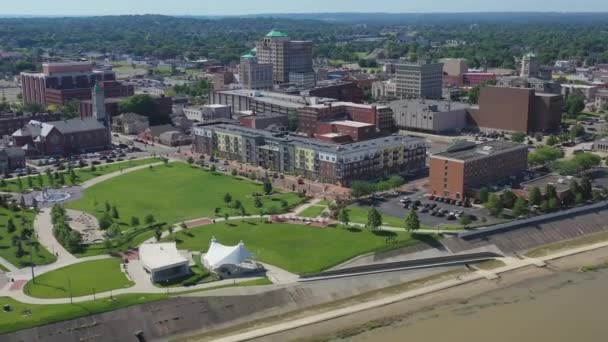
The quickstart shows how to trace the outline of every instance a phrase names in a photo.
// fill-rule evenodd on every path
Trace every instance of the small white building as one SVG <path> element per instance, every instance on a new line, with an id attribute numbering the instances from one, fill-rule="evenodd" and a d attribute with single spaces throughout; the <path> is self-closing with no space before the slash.
<path id="1" fill-rule="evenodd" d="M 247 249 L 242 241 L 238 244 L 234 246 L 226 246 L 221 244 L 213 237 L 211 240 L 210 246 L 206 254 L 203 256 L 202 261 L 205 267 L 225 277 L 230 276 L 241 275 L 255 272 L 263 270 L 262 266 L 250 260 L 254 255 Z"/>
<path id="2" fill-rule="evenodd" d="M 150 278 L 152 282 L 160 282 L 188 275 L 190 272 L 188 259 L 179 253 L 176 247 L 176 242 L 170 243 L 162 243 L 144 244 L 139 247 L 139 253 L 140 259 L 145 270 L 150 274 Z"/>

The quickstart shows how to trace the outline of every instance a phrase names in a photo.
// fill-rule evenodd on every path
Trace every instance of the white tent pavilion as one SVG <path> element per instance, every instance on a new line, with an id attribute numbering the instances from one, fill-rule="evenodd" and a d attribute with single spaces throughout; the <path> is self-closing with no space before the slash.
<path id="1" fill-rule="evenodd" d="M 139 254 L 141 262 L 144 268 L 150 275 L 152 282 L 159 282 L 186 275 L 190 272 L 188 259 L 178 252 L 175 241 L 171 243 L 162 243 L 142 244 L 139 248 Z"/>
<path id="2" fill-rule="evenodd" d="M 211 240 L 210 246 L 203 258 L 203 262 L 206 267 L 212 270 L 215 270 L 223 266 L 231 266 L 229 265 L 240 266 L 247 260 L 254 256 L 248 249 L 247 249 L 242 241 L 238 244 L 234 246 L 226 246 L 221 244 L 213 237 Z"/>

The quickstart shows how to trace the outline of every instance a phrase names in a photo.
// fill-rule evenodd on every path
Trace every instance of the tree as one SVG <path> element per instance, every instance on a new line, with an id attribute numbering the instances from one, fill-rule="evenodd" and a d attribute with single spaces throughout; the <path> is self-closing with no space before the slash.
<path id="1" fill-rule="evenodd" d="M 223 216 L 224 216 L 224 221 L 227 222 L 228 222 L 230 216 L 229 213 L 225 212 Z"/>
<path id="2" fill-rule="evenodd" d="M 488 201 L 489 197 L 489 192 L 488 188 L 484 187 L 482 187 L 479 191 L 479 198 L 481 202 L 481 203 L 485 203 Z"/>
<path id="3" fill-rule="evenodd" d="M 584 110 L 585 106 L 584 100 L 583 96 L 576 94 L 572 94 L 567 97 L 565 105 L 566 113 L 567 113 L 569 117 L 573 118 L 577 116 L 578 114 Z"/>
<path id="4" fill-rule="evenodd" d="M 545 199 L 550 200 L 548 199 L 554 198 L 558 199 L 557 191 L 554 185 L 550 184 L 547 184 L 545 188 Z"/>
<path id="5" fill-rule="evenodd" d="M 231 171 L 231 175 L 233 176 L 237 176 L 238 174 L 237 168 L 236 170 L 234 167 Z"/>
<path id="6" fill-rule="evenodd" d="M 161 239 L 162 235 L 162 231 L 160 229 L 156 229 L 154 233 L 155 238 L 158 243 Z"/>
<path id="7" fill-rule="evenodd" d="M 411 232 L 414 232 L 420 229 L 420 222 L 416 211 L 412 209 L 409 213 L 405 220 L 405 229 Z"/>
<path id="8" fill-rule="evenodd" d="M 187 159 L 187 162 L 191 167 L 194 162 L 194 160 L 191 156 Z"/>
<path id="9" fill-rule="evenodd" d="M 272 192 L 272 184 L 269 179 L 268 177 L 264 180 L 263 189 L 264 187 L 264 192 L 266 195 L 270 195 Z"/>
<path id="10" fill-rule="evenodd" d="M 521 132 L 516 132 L 511 135 L 511 140 L 514 142 L 520 143 L 524 142 L 525 138 L 526 138 L 526 134 Z"/>
<path id="11" fill-rule="evenodd" d="M 373 230 L 377 230 L 382 224 L 382 217 L 380 213 L 374 208 L 372 208 L 368 211 L 367 226 Z"/>
<path id="12" fill-rule="evenodd" d="M 20 199 L 20 206 L 23 210 L 24 209 L 26 208 L 26 204 L 24 196 L 21 196 Z"/>
<path id="13" fill-rule="evenodd" d="M 73 169 L 71 167 L 69 171 L 70 183 L 73 185 L 75 185 L 77 180 L 77 177 Z"/>
<path id="14" fill-rule="evenodd" d="M 508 208 L 513 208 L 514 205 L 517 198 L 517 197 L 512 191 L 508 190 L 504 191 L 501 197 L 503 205 L 503 207 Z"/>
<path id="15" fill-rule="evenodd" d="M 373 184 L 369 182 L 365 181 L 354 181 L 351 186 L 351 193 L 354 198 L 358 198 L 372 194 L 375 190 L 375 188 Z"/>
<path id="16" fill-rule="evenodd" d="M 528 155 L 528 163 L 533 166 L 543 165 L 556 160 L 563 157 L 563 152 L 558 148 L 547 146 L 538 146 L 535 150 Z"/>
<path id="17" fill-rule="evenodd" d="M 217 171 L 216 170 L 216 166 L 215 165 L 211 165 L 210 167 L 210 171 L 213 172 Z"/>
<path id="18" fill-rule="evenodd" d="M 36 198 L 34 197 L 32 197 L 32 203 L 31 201 L 32 206 L 36 212 L 38 209 L 38 202 Z"/>
<path id="19" fill-rule="evenodd" d="M 7 231 L 9 234 L 15 232 L 16 228 L 16 227 L 12 218 L 9 218 L 7 222 L 6 227 Z"/>
<path id="20" fill-rule="evenodd" d="M 155 219 L 153 215 L 151 214 L 147 214 L 144 219 L 145 224 L 150 225 L 152 225 L 155 221 Z"/>
<path id="21" fill-rule="evenodd" d="M 31 188 L 29 189 L 33 188 L 33 180 L 31 176 L 29 177 L 27 177 L 28 188 Z"/>
<path id="22" fill-rule="evenodd" d="M 479 85 L 476 85 L 476 86 L 470 89 L 468 93 L 468 100 L 470 104 L 478 104 L 480 92 L 480 88 L 481 89 Z"/>
<path id="23" fill-rule="evenodd" d="M 578 124 L 574 124 L 570 129 L 570 133 L 569 131 L 570 137 L 570 138 L 574 140 L 576 138 L 581 136 L 585 134 L 585 129 L 582 125 Z"/>
<path id="24" fill-rule="evenodd" d="M 228 204 L 232 201 L 232 197 L 230 193 L 227 193 L 225 194 L 223 199 L 226 204 Z"/>
<path id="25" fill-rule="evenodd" d="M 501 198 L 498 195 L 494 194 L 490 194 L 488 201 L 485 205 L 486 209 L 488 209 L 489 210 L 491 215 L 495 217 L 499 217 L 503 210 L 503 206 Z"/>
<path id="26" fill-rule="evenodd" d="M 119 104 L 119 109 L 121 113 L 134 113 L 145 116 L 149 119 L 150 126 L 168 124 L 172 121 L 167 113 L 162 113 L 159 111 L 159 107 L 151 96 L 146 94 L 137 94 L 121 101 Z"/>
<path id="27" fill-rule="evenodd" d="M 524 216 L 528 214 L 528 206 L 526 202 L 523 198 L 517 198 L 513 207 L 513 212 L 516 217 Z"/>
<path id="28" fill-rule="evenodd" d="M 531 189 L 529 196 L 529 200 L 531 205 L 540 205 L 542 201 L 542 195 L 539 188 L 537 187 L 535 187 Z"/>
<path id="29" fill-rule="evenodd" d="M 131 217 L 130 221 L 130 225 L 133 227 L 138 226 L 140 223 L 140 221 L 138 217 L 134 216 L 132 217 Z"/>
<path id="30" fill-rule="evenodd" d="M 37 182 L 39 187 L 42 188 L 44 185 L 44 183 L 42 175 L 39 173 L 37 176 Z"/>
<path id="31" fill-rule="evenodd" d="M 459 220 L 460 223 L 463 227 L 463 229 L 467 229 L 467 226 L 471 224 L 472 220 L 469 214 L 463 213 L 465 214 L 462 214 Z"/>
<path id="32" fill-rule="evenodd" d="M 339 212 L 338 216 L 338 220 L 346 227 L 349 225 L 350 221 L 350 219 L 348 209 L 344 208 L 342 208 Z"/>
<path id="33" fill-rule="evenodd" d="M 582 195 L 585 200 L 588 200 L 592 198 L 592 185 L 590 179 L 587 177 L 583 177 L 581 180 L 581 184 L 580 186 Z"/>
<path id="34" fill-rule="evenodd" d="M 105 210 L 106 212 L 110 212 L 111 208 L 111 206 L 109 202 L 107 201 L 105 201 L 104 206 L 105 206 Z"/>
<path id="35" fill-rule="evenodd" d="M 18 176 L 17 179 L 17 184 L 19 191 L 22 191 L 23 190 L 23 186 L 21 177 Z"/>
<path id="36" fill-rule="evenodd" d="M 260 198 L 258 197 L 260 196 L 255 196 L 254 199 L 254 204 L 255 208 L 260 208 L 264 205 L 263 204 Z"/>
<path id="37" fill-rule="evenodd" d="M 112 226 L 113 222 L 112 217 L 107 213 L 109 212 L 104 212 L 104 213 L 100 219 L 99 218 L 99 223 L 100 229 L 105 230 L 106 230 Z"/>
<path id="38" fill-rule="evenodd" d="M 115 205 L 113 205 L 111 211 L 111 215 L 113 219 L 119 219 L 119 214 L 117 209 Z"/>
<path id="39" fill-rule="evenodd" d="M 553 146 L 558 144 L 559 142 L 558 138 L 554 135 L 550 135 L 547 139 L 547 145 L 549 146 Z"/>

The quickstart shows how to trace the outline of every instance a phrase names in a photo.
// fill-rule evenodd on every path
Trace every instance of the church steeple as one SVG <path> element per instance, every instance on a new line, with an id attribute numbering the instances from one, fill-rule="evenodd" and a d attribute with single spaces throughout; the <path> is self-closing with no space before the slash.
<path id="1" fill-rule="evenodd" d="M 107 115 L 105 108 L 105 97 L 104 90 L 102 86 L 98 80 L 93 89 L 92 94 L 93 110 L 92 114 L 94 118 L 95 118 L 107 127 L 109 126 Z"/>

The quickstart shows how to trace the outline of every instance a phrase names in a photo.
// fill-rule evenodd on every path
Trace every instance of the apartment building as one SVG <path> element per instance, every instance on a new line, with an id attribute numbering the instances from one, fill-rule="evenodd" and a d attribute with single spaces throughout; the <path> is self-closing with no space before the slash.
<path id="1" fill-rule="evenodd" d="M 414 98 L 437 99 L 441 99 L 442 95 L 443 73 L 443 63 L 433 63 L 429 60 L 423 60 L 418 62 L 402 62 L 396 65 L 396 96 L 404 98 Z"/>
<path id="2" fill-rule="evenodd" d="M 513 176 L 517 176 L 527 169 L 528 147 L 524 145 L 506 141 L 495 141 L 484 143 L 478 145 L 473 142 L 459 141 L 451 146 L 444 152 L 432 155 L 429 164 L 429 194 L 461 201 L 466 197 L 474 197 L 475 190 L 485 186 L 489 186 Z"/>
<path id="3" fill-rule="evenodd" d="M 193 150 L 198 153 L 215 154 L 221 157 L 266 168 L 273 171 L 299 175 L 316 180 L 348 186 L 354 180 L 376 179 L 395 174 L 405 174 L 417 172 L 425 168 L 426 146 L 423 139 L 396 135 L 347 144 L 338 144 L 284 134 L 280 134 L 233 125 L 220 124 L 218 125 L 200 125 L 194 128 Z"/>

